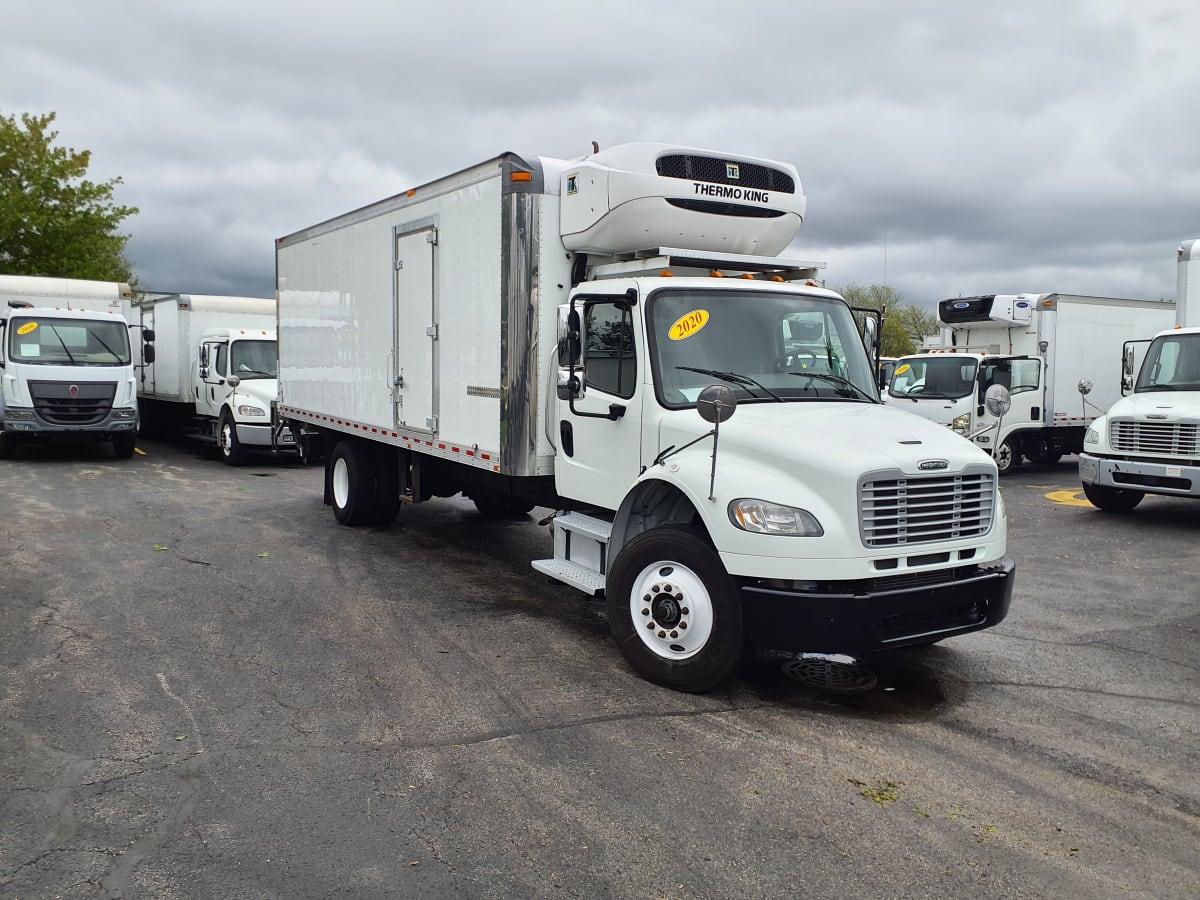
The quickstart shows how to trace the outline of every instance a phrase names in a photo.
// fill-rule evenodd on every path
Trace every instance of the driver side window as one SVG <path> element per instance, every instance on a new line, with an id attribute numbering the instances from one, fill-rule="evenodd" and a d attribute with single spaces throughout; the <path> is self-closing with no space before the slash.
<path id="1" fill-rule="evenodd" d="M 631 310 L 627 303 L 592 302 L 585 307 L 583 326 L 584 339 L 583 358 L 586 385 L 624 399 L 632 397 L 636 382 L 637 369 Z"/>

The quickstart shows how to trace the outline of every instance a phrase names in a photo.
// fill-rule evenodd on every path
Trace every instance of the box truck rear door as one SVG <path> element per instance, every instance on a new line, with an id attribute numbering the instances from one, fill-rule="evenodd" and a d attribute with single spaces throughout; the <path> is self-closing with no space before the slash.
<path id="1" fill-rule="evenodd" d="M 412 430 L 437 433 L 437 359 L 436 276 L 437 230 L 432 225 L 396 234 L 395 282 L 396 326 L 393 376 L 396 426 Z"/>

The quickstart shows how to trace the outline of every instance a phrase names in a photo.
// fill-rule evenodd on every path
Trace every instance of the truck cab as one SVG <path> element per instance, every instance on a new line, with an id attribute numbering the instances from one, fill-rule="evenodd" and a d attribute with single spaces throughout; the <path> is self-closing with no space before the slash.
<path id="1" fill-rule="evenodd" d="M 278 394 L 278 358 L 276 333 L 267 329 L 252 330 L 233 328 L 220 328 L 206 330 L 201 337 L 193 369 L 193 389 L 197 422 L 203 433 L 216 442 L 224 461 L 232 465 L 241 465 L 254 450 L 274 449 L 273 406 Z"/>

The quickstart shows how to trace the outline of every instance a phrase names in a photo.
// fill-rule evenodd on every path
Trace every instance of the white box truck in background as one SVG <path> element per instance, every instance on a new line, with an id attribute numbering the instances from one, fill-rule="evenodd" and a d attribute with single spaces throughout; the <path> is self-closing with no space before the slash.
<path id="1" fill-rule="evenodd" d="M 662 144 L 621 145 L 572 161 L 505 155 L 277 240 L 281 412 L 302 439 L 322 441 L 326 458 L 325 499 L 343 525 L 389 522 L 401 504 L 464 492 L 484 511 L 553 507 L 554 558 L 531 562 L 535 569 L 591 595 L 605 594 L 612 633 L 627 662 L 647 680 L 685 691 L 705 691 L 728 677 L 744 647 L 855 652 L 926 644 L 997 624 L 1009 610 L 1015 565 L 1005 557 L 1006 525 L 995 465 L 987 455 L 948 430 L 880 404 L 875 365 L 846 301 L 811 281 L 819 266 L 776 258 L 799 228 L 806 206 L 794 166 L 784 163 Z M 877 319 L 866 319 L 867 343 L 878 354 Z"/>
<path id="2" fill-rule="evenodd" d="M 134 316 L 155 335 L 155 359 L 143 366 L 138 390 L 146 428 L 150 433 L 193 436 L 217 447 L 224 462 L 241 466 L 252 452 L 297 453 L 291 432 L 277 433 L 275 411 L 278 387 L 278 359 L 276 335 L 276 300 L 263 298 L 169 294 L 144 296 L 134 308 Z"/>
<path id="3" fill-rule="evenodd" d="M 0 275 L 0 458 L 13 458 L 19 445 L 60 441 L 109 441 L 117 458 L 130 458 L 135 450 L 138 421 L 135 368 L 129 322 L 125 317 L 132 295 L 129 284 L 44 277 Z"/>
<path id="4" fill-rule="evenodd" d="M 1200 238 L 1184 241 L 1177 250 L 1176 328 L 1158 333 L 1149 344 L 1139 369 L 1136 363 L 1134 340 L 1125 347 L 1121 372 L 1123 396 L 1090 425 L 1078 463 L 1084 493 L 1094 506 L 1110 512 L 1129 512 L 1148 494 L 1200 498 Z"/>
<path id="5" fill-rule="evenodd" d="M 1120 396 L 1120 380 L 1113 362 L 1130 336 L 1149 335 L 1170 324 L 1176 312 L 1170 301 L 1098 297 L 1057 293 L 1028 293 L 1016 295 L 989 295 L 942 300 L 938 306 L 942 348 L 907 356 L 896 365 L 885 402 L 954 429 L 994 454 L 1001 475 L 1013 470 L 1023 459 L 1054 463 L 1063 455 L 1081 452 L 1087 426 Z M 1010 391 L 1011 408 L 999 418 L 989 412 L 983 399 L 991 384 L 1002 384 Z M 1082 380 L 1090 383 L 1086 396 L 1078 389 Z"/>

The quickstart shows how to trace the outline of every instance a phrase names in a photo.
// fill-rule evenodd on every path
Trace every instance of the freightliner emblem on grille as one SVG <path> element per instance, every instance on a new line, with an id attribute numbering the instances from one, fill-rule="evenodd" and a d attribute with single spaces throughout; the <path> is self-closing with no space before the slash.
<path id="1" fill-rule="evenodd" d="M 923 471 L 940 470 L 948 469 L 948 460 L 932 459 L 930 460 L 923 460 L 918 463 L 918 468 Z"/>

